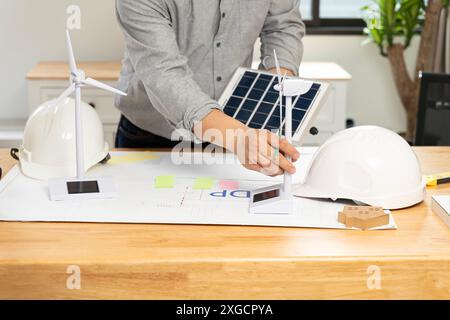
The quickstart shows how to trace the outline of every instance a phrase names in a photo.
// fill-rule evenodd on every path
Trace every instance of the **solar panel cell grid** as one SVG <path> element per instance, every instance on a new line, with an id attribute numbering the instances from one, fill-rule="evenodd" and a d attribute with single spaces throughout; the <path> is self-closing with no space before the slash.
<path id="1" fill-rule="evenodd" d="M 264 128 L 268 130 L 278 130 L 280 127 L 280 121 L 279 92 L 273 88 L 278 83 L 277 76 L 265 74 L 257 72 L 246 71 L 242 76 L 227 102 L 224 111 L 227 115 L 233 116 L 238 120 L 253 128 Z M 316 96 L 320 88 L 320 84 L 314 83 L 309 92 L 299 97 L 293 97 L 293 133 L 297 130 Z M 283 97 L 283 117 L 284 119 L 286 99 Z"/>

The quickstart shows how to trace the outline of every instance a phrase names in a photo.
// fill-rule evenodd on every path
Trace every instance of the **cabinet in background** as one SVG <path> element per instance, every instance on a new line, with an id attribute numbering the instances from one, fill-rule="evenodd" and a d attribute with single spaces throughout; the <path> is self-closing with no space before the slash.
<path id="1" fill-rule="evenodd" d="M 300 68 L 300 76 L 307 79 L 327 82 L 331 84 L 329 98 L 318 115 L 315 125 L 319 130 L 319 134 L 315 136 L 309 135 L 305 141 L 305 145 L 318 145 L 322 143 L 329 137 L 340 130 L 345 129 L 347 96 L 347 86 L 351 78 L 350 74 L 335 63 L 304 62 Z M 29 110 L 30 114 L 42 103 L 58 96 L 67 88 L 69 71 L 66 62 L 41 62 L 27 74 Z M 95 88 L 85 87 L 82 93 L 82 100 L 96 109 L 103 124 L 106 142 L 113 148 L 120 112 L 114 107 L 114 94 Z M 78 64 L 80 69 L 84 70 L 87 77 L 91 77 L 115 87 L 119 75 L 121 66 L 119 62 L 83 62 Z"/>

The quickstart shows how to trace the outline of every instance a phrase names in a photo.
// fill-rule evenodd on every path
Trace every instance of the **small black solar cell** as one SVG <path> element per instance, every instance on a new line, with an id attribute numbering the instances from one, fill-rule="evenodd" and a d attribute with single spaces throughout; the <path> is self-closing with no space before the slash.
<path id="1" fill-rule="evenodd" d="M 278 117 L 280 114 L 280 107 L 278 104 L 274 109 L 273 115 Z M 285 109 L 286 111 L 284 104 L 282 109 L 283 117 L 285 114 Z"/>
<path id="2" fill-rule="evenodd" d="M 243 99 L 239 97 L 235 97 L 231 96 L 226 105 L 228 106 L 235 107 L 239 107 Z"/>
<path id="3" fill-rule="evenodd" d="M 226 106 L 223 111 L 225 111 L 223 112 L 229 116 L 233 117 L 237 109 L 236 107 L 228 106 Z"/>
<path id="4" fill-rule="evenodd" d="M 278 116 L 274 115 L 272 115 L 267 122 L 265 127 L 267 130 L 276 129 L 278 130 L 280 127 L 280 118 Z"/>
<path id="5" fill-rule="evenodd" d="M 248 96 L 248 98 L 252 99 L 257 100 L 259 101 L 264 94 L 264 91 L 256 89 L 253 89 Z"/>
<path id="6" fill-rule="evenodd" d="M 251 111 L 244 110 L 240 110 L 236 116 L 236 119 L 244 123 L 246 123 L 250 117 L 252 113 Z"/>
<path id="7" fill-rule="evenodd" d="M 274 75 L 260 74 L 259 79 L 269 80 L 269 81 L 273 79 L 274 77 Z"/>
<path id="8" fill-rule="evenodd" d="M 259 89 L 265 91 L 268 86 L 270 85 L 270 81 L 268 81 L 260 79 L 261 80 L 257 80 L 254 85 L 254 88 Z"/>
<path id="9" fill-rule="evenodd" d="M 256 78 L 258 74 L 258 73 L 250 71 L 246 71 L 243 76 L 246 77 L 252 78 Z"/>
<path id="10" fill-rule="evenodd" d="M 263 99 L 265 102 L 274 103 L 278 100 L 278 93 L 275 93 L 267 92 Z"/>
<path id="11" fill-rule="evenodd" d="M 249 127 L 253 129 L 261 129 L 261 125 L 256 123 L 252 123 L 252 122 L 248 124 L 248 128 Z"/>
<path id="12" fill-rule="evenodd" d="M 259 126 L 260 129 L 265 122 L 267 118 L 267 114 L 255 113 L 252 118 L 250 122 L 251 123 L 258 124 Z"/>
<path id="13" fill-rule="evenodd" d="M 315 97 L 317 93 L 317 89 L 310 89 L 308 92 L 300 96 L 303 98 L 309 99 L 311 100 Z"/>
<path id="14" fill-rule="evenodd" d="M 301 123 L 301 121 L 295 121 L 294 119 L 292 126 L 292 132 L 295 133 L 300 125 Z"/>
<path id="15" fill-rule="evenodd" d="M 296 109 L 308 110 L 312 103 L 312 100 L 304 98 L 301 96 L 297 101 L 294 107 Z"/>
<path id="16" fill-rule="evenodd" d="M 247 99 L 243 104 L 241 108 L 242 110 L 253 111 L 257 105 L 258 103 L 258 101 Z"/>
<path id="17" fill-rule="evenodd" d="M 245 97 L 247 94 L 249 90 L 249 88 L 240 86 L 238 86 L 233 93 L 234 96 L 243 97 Z"/>
<path id="18" fill-rule="evenodd" d="M 270 104 L 262 102 L 258 108 L 257 112 L 265 114 L 269 114 L 272 110 L 274 106 L 272 105 L 274 104 Z"/>
<path id="19" fill-rule="evenodd" d="M 247 87 L 251 87 L 255 79 L 255 78 L 246 77 L 242 77 L 238 85 L 239 86 Z"/>
<path id="20" fill-rule="evenodd" d="M 302 120 L 305 115 L 306 111 L 301 110 L 297 109 L 293 109 L 292 112 L 292 117 L 293 119 L 297 119 Z"/>

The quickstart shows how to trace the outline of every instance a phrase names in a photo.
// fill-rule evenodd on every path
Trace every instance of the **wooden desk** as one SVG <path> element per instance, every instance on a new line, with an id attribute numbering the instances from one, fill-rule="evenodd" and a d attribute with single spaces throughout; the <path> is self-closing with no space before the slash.
<path id="1" fill-rule="evenodd" d="M 62 223 L 0 223 L 0 298 L 147 298 L 242 299 L 363 298 L 450 299 L 450 230 L 429 208 L 430 196 L 436 194 L 450 194 L 450 184 L 428 190 L 426 202 L 415 207 L 394 212 L 399 230 L 381 231 L 360 231 L 251 227 L 147 225 Z M 417 153 L 425 173 L 450 171 L 450 148 L 417 148 Z M 81 290 L 66 289 L 68 265 L 78 265 L 81 271 Z M 368 266 L 376 266 L 381 271 L 381 290 L 367 289 Z M 3 149 L 0 153 L 0 165 L 7 170 L 14 164 Z"/>

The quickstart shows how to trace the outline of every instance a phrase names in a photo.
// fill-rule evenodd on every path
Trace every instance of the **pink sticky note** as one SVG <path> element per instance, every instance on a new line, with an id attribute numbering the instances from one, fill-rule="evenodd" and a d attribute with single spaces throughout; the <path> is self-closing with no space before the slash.
<path id="1" fill-rule="evenodd" d="M 227 180 L 223 180 L 219 182 L 219 188 L 225 190 L 235 190 L 239 189 L 239 182 L 237 181 Z"/>

